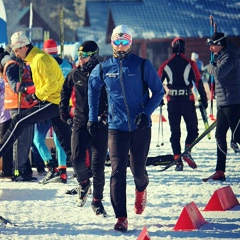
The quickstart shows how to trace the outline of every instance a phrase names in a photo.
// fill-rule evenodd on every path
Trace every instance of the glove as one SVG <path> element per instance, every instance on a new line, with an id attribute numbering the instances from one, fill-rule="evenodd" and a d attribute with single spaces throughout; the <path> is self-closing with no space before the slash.
<path id="1" fill-rule="evenodd" d="M 35 93 L 35 86 L 33 85 L 34 86 L 29 86 L 27 87 L 18 82 L 16 85 L 16 92 L 19 93 L 24 93 L 31 94 Z"/>
<path id="2" fill-rule="evenodd" d="M 73 123 L 72 119 L 68 112 L 61 112 L 60 110 L 60 118 L 61 120 L 69 125 L 72 125 Z"/>
<path id="3" fill-rule="evenodd" d="M 87 129 L 91 136 L 95 137 L 97 135 L 98 131 L 98 122 L 93 122 L 89 121 L 87 124 Z"/>
<path id="4" fill-rule="evenodd" d="M 19 93 L 26 93 L 25 88 L 27 87 L 23 86 L 20 82 L 17 82 L 16 87 L 16 92 Z"/>
<path id="5" fill-rule="evenodd" d="M 149 124 L 149 120 L 148 116 L 144 113 L 141 113 L 137 115 L 135 119 L 135 122 L 134 122 L 137 126 L 139 129 L 143 129 L 147 127 Z"/>
<path id="6" fill-rule="evenodd" d="M 203 101 L 199 100 L 199 105 L 200 107 L 201 103 L 205 110 L 206 108 L 207 110 L 208 104 L 208 102 L 207 101 Z"/>
<path id="7" fill-rule="evenodd" d="M 216 63 L 213 59 L 212 61 L 211 59 L 210 64 L 216 66 Z"/>
<path id="8" fill-rule="evenodd" d="M 160 106 L 166 105 L 165 104 L 163 99 L 162 99 L 159 105 Z"/>
<path id="9" fill-rule="evenodd" d="M 101 121 L 106 125 L 108 122 L 108 113 L 109 112 L 105 111 L 98 117 L 99 123 Z"/>
<path id="10" fill-rule="evenodd" d="M 37 95 L 34 94 L 29 94 L 25 96 L 25 100 L 30 106 L 31 104 L 36 102 L 36 103 L 41 101 L 35 96 Z"/>

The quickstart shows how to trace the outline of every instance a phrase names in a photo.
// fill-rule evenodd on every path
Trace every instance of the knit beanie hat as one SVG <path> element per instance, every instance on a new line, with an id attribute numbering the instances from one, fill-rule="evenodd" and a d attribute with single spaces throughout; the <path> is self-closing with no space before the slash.
<path id="1" fill-rule="evenodd" d="M 215 32 L 210 39 L 207 39 L 207 45 L 225 46 L 226 46 L 227 42 L 227 40 L 225 34 L 220 32 Z"/>
<path id="2" fill-rule="evenodd" d="M 125 39 L 131 42 L 132 42 L 132 36 L 131 32 L 128 27 L 127 25 L 120 25 L 115 28 L 114 28 L 111 38 L 112 41 L 119 39 Z"/>
<path id="3" fill-rule="evenodd" d="M 49 39 L 45 41 L 43 46 L 43 50 L 48 53 L 51 54 L 57 54 L 58 52 L 57 44 L 56 41 L 53 40 L 53 39 Z"/>
<path id="4" fill-rule="evenodd" d="M 23 31 L 18 31 L 20 32 L 15 32 L 11 37 L 11 43 L 10 47 L 14 50 L 18 48 L 20 48 L 29 44 L 30 44 L 30 40 L 28 39 Z"/>
<path id="5" fill-rule="evenodd" d="M 83 42 L 80 46 L 78 50 L 80 53 L 80 51 L 83 52 L 94 52 L 98 50 L 99 50 L 98 45 L 97 46 L 96 42 L 92 41 L 87 41 Z"/>

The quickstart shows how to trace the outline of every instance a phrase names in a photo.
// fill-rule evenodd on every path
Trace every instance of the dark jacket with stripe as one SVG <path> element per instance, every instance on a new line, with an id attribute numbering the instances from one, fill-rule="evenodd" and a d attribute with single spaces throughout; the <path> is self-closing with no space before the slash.
<path id="1" fill-rule="evenodd" d="M 189 98 L 192 100 L 195 98 L 191 97 L 192 93 L 193 83 L 195 84 L 198 91 L 200 95 L 202 103 L 205 108 L 207 107 L 207 98 L 199 70 L 195 62 L 191 60 L 186 58 L 184 54 L 180 53 L 181 54 L 173 54 L 171 58 L 164 62 L 160 67 L 158 71 L 158 74 L 161 78 L 164 83 L 165 79 L 167 83 L 167 88 L 173 93 L 177 93 L 169 96 L 168 100 L 178 100 Z M 185 93 L 187 94 L 180 94 Z"/>

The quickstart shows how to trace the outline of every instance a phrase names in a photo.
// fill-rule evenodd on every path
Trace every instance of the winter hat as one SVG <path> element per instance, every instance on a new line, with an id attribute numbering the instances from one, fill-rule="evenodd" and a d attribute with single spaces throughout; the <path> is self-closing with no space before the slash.
<path id="1" fill-rule="evenodd" d="M 175 38 L 172 42 L 172 49 L 173 53 L 183 53 L 184 55 L 185 51 L 185 41 L 181 38 Z"/>
<path id="2" fill-rule="evenodd" d="M 115 28 L 114 28 L 111 38 L 112 41 L 119 39 L 125 39 L 131 42 L 132 42 L 132 35 L 127 25 L 120 25 Z"/>
<path id="3" fill-rule="evenodd" d="M 192 52 L 191 56 L 191 60 L 195 61 L 196 60 L 200 57 L 199 56 L 197 53 L 193 52 Z"/>
<path id="4" fill-rule="evenodd" d="M 225 34 L 220 32 L 215 32 L 210 39 L 207 39 L 207 43 L 206 44 L 210 46 L 212 45 L 221 46 L 226 46 L 227 42 L 227 40 Z"/>
<path id="5" fill-rule="evenodd" d="M 28 39 L 23 31 L 18 31 L 20 32 L 15 32 L 11 37 L 11 43 L 10 47 L 14 50 L 18 48 L 20 48 L 27 45 L 31 43 L 29 39 Z"/>
<path id="6" fill-rule="evenodd" d="M 97 44 L 95 43 L 97 42 L 91 41 L 86 41 L 82 43 L 78 49 L 79 54 L 81 52 L 86 52 L 84 53 L 89 52 L 94 52 L 99 51 L 99 48 Z"/>
<path id="7" fill-rule="evenodd" d="M 45 41 L 43 46 L 43 50 L 48 53 L 51 54 L 57 54 L 58 52 L 57 44 L 56 41 L 53 40 L 53 39 L 49 39 Z"/>

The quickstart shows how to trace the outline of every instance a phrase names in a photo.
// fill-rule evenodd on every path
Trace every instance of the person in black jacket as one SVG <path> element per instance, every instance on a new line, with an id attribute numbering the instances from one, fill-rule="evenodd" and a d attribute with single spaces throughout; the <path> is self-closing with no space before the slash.
<path id="1" fill-rule="evenodd" d="M 215 87 L 215 91 L 217 99 L 217 123 L 215 136 L 217 141 L 217 157 L 216 172 L 211 176 L 207 178 L 202 179 L 203 181 L 214 180 L 225 181 L 226 160 L 227 152 L 227 146 L 226 135 L 229 128 L 231 129 L 232 135 L 232 141 L 239 144 L 240 142 L 240 79 L 239 48 L 231 42 L 227 40 L 225 34 L 220 32 L 215 32 L 210 39 L 207 39 L 207 44 L 215 56 L 215 62 L 209 64 L 208 69 L 209 74 L 214 75 Z"/>
<path id="2" fill-rule="evenodd" d="M 69 100 L 74 90 L 75 97 L 73 102 L 74 112 L 72 130 L 71 148 L 72 152 L 71 158 L 76 177 L 79 184 L 77 198 L 77 206 L 82 207 L 86 201 L 91 188 L 91 182 L 89 179 L 89 167 L 92 167 L 93 183 L 93 199 L 91 204 L 94 211 L 97 215 L 101 214 L 105 215 L 106 213 L 101 201 L 103 198 L 103 192 L 105 181 L 104 169 L 107 152 L 107 142 L 108 138 L 107 134 L 108 130 L 107 119 L 107 96 L 104 86 L 102 89 L 102 93 L 100 98 L 99 119 L 98 126 L 99 130 L 97 135 L 92 138 L 87 129 L 88 115 L 89 111 L 88 100 L 88 79 L 92 70 L 99 62 L 98 57 L 99 49 L 97 44 L 93 41 L 86 41 L 81 44 L 78 50 L 79 58 L 79 65 L 68 74 L 66 78 L 61 92 L 60 111 L 61 119 L 65 122 L 70 123 L 72 120 L 68 112 Z M 86 161 L 87 158 L 90 161 Z"/>
<path id="3" fill-rule="evenodd" d="M 168 115 L 171 133 L 170 140 L 174 156 L 174 159 L 178 159 L 181 154 L 181 143 L 180 145 L 181 132 L 180 125 L 182 116 L 186 124 L 187 132 L 187 136 L 185 142 L 185 149 L 198 137 L 198 123 L 193 93 L 192 92 L 193 84 L 195 84 L 201 98 L 201 103 L 206 110 L 208 105 L 207 98 L 199 70 L 195 62 L 185 57 L 185 41 L 181 38 L 175 38 L 172 42 L 172 48 L 173 54 L 170 59 L 164 62 L 159 68 L 158 73 L 163 82 L 164 82 L 166 78 L 168 109 Z M 183 155 L 183 160 L 187 162 L 189 166 L 194 169 L 198 167 L 192 157 L 190 152 Z M 183 171 L 183 163 L 181 160 L 176 166 L 175 171 Z"/>

